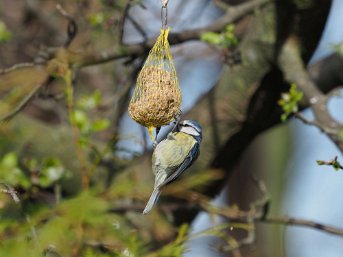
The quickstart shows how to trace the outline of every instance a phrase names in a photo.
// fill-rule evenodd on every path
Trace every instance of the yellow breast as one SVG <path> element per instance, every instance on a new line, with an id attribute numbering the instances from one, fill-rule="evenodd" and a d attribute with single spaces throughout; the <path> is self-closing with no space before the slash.
<path id="1" fill-rule="evenodd" d="M 169 137 L 158 144 L 153 154 L 152 164 L 154 173 L 159 169 L 169 169 L 174 167 L 178 167 L 184 160 L 191 150 L 196 143 L 196 140 L 191 136 L 181 132 L 173 133 L 173 137 Z"/>

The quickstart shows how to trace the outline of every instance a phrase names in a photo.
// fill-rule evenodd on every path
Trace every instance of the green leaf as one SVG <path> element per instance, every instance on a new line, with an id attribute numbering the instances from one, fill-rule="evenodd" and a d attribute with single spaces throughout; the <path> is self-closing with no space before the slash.
<path id="1" fill-rule="evenodd" d="M 14 152 L 9 152 L 11 153 L 7 153 L 2 159 L 1 164 L 3 168 L 7 168 L 9 169 L 16 168 L 18 163 L 17 156 Z"/>
<path id="2" fill-rule="evenodd" d="M 0 164 L 0 180 L 5 181 L 3 182 L 7 183 L 12 186 L 20 186 L 26 189 L 30 187 L 31 184 L 29 179 L 22 171 L 18 166 L 18 158 L 16 154 L 17 153 L 11 152 L 9 153 L 8 153 L 1 159 Z"/>
<path id="3" fill-rule="evenodd" d="M 289 92 L 281 94 L 281 98 L 278 102 L 278 104 L 282 107 L 283 111 L 283 113 L 281 116 L 281 122 L 285 122 L 289 116 L 293 113 L 298 112 L 299 109 L 298 104 L 302 99 L 304 94 L 300 91 L 298 91 L 295 83 L 292 83 Z"/>
<path id="4" fill-rule="evenodd" d="M 60 161 L 56 158 L 48 158 L 44 160 L 43 161 L 41 167 L 41 173 L 39 177 L 40 186 L 47 187 L 55 183 L 63 178 L 65 174 L 65 170 Z"/>
<path id="5" fill-rule="evenodd" d="M 222 36 L 220 34 L 213 32 L 206 32 L 201 35 L 201 41 L 211 44 L 217 45 L 221 44 L 222 40 Z"/>
<path id="6" fill-rule="evenodd" d="M 321 166 L 321 165 L 325 165 L 325 162 L 320 160 L 316 160 L 317 164 Z"/>
<path id="7" fill-rule="evenodd" d="M 91 95 L 84 95 L 78 100 L 77 105 L 78 108 L 84 110 L 91 110 L 97 108 L 101 102 L 102 98 L 101 92 L 99 90 L 95 90 Z"/>
<path id="8" fill-rule="evenodd" d="M 342 57 L 343 55 L 343 43 L 338 43 L 340 44 L 335 44 L 331 45 L 331 47 L 338 55 Z"/>
<path id="9" fill-rule="evenodd" d="M 226 26 L 226 29 L 224 34 L 224 38 L 223 42 L 226 47 L 234 47 L 238 45 L 238 40 L 234 33 L 235 27 L 233 24 L 230 24 Z"/>
<path id="10" fill-rule="evenodd" d="M 338 132 L 338 137 L 340 141 L 343 141 L 343 129 L 340 129 Z"/>
<path id="11" fill-rule="evenodd" d="M 206 32 L 201 35 L 201 39 L 202 41 L 210 44 L 217 45 L 224 48 L 232 47 L 236 47 L 239 43 L 237 38 L 234 33 L 235 27 L 233 24 L 228 24 L 230 25 L 227 25 L 224 31 L 220 33 L 210 32 Z"/>
<path id="12" fill-rule="evenodd" d="M 332 164 L 333 167 L 337 172 L 340 168 L 340 163 L 338 161 L 334 161 Z"/>
<path id="13" fill-rule="evenodd" d="M 4 22 L 2 21 L 0 21 L 0 43 L 4 43 L 8 41 L 12 38 L 12 35 L 10 31 L 9 32 Z"/>
<path id="14" fill-rule="evenodd" d="M 88 132 L 90 128 L 90 123 L 88 118 L 85 112 L 81 110 L 78 109 L 73 112 L 73 116 L 74 121 L 77 126 L 81 131 L 83 133 L 88 133 Z"/>
<path id="15" fill-rule="evenodd" d="M 313 0 L 294 0 L 294 4 L 296 5 L 298 9 L 303 10 L 309 9 L 309 8 L 313 6 L 314 3 Z"/>
<path id="16" fill-rule="evenodd" d="M 177 239 L 176 237 L 175 243 L 183 243 L 185 240 L 186 239 L 189 228 L 188 224 L 183 224 L 179 229 Z"/>
<path id="17" fill-rule="evenodd" d="M 91 125 L 93 131 L 96 132 L 102 131 L 106 129 L 110 126 L 110 123 L 108 119 L 100 119 L 98 120 L 94 122 L 93 121 L 92 127 Z"/>
<path id="18" fill-rule="evenodd" d="M 103 13 L 94 13 L 90 15 L 88 19 L 89 22 L 93 27 L 100 26 L 104 23 L 105 19 L 105 17 Z"/>

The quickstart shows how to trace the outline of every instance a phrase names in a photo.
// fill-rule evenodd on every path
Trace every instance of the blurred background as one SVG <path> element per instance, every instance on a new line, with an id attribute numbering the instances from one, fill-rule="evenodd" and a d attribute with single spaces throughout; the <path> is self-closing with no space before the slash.
<path id="1" fill-rule="evenodd" d="M 286 111 L 278 103 L 294 81 L 288 79 L 278 60 L 283 45 L 290 38 L 296 38 L 300 43 L 302 61 L 319 90 L 328 96 L 328 113 L 337 124 L 343 123 L 340 68 L 341 56 L 343 1 L 286 1 L 282 4 L 271 1 L 170 0 L 168 6 L 168 24 L 171 28 L 170 43 L 183 97 L 182 106 L 184 117 L 198 120 L 204 128 L 204 138 L 199 159 L 188 173 L 167 188 L 154 211 L 145 217 L 141 212 L 152 190 L 151 157 L 152 146 L 146 129 L 132 120 L 126 109 L 134 88 L 136 77 L 144 62 L 153 41 L 161 31 L 161 0 L 130 1 L 92 0 L 65 1 L 59 0 L 0 0 L 0 117 L 11 116 L 0 121 L 0 224 L 0 256 L 149 256 L 310 256 L 338 257 L 343 253 L 343 233 L 332 234 L 313 225 L 293 225 L 289 222 L 267 222 L 260 214 L 270 217 L 282 217 L 307 220 L 342 229 L 343 210 L 341 206 L 342 170 L 316 164 L 318 160 L 342 160 L 342 146 L 316 126 L 305 124 L 291 113 L 283 123 L 280 116 Z M 304 96 L 297 106 L 306 120 L 318 119 L 305 92 Z M 162 127 L 159 141 L 167 134 L 171 127 Z M 77 24 L 76 37 L 70 32 L 73 27 L 71 20 Z M 72 81 L 68 87 L 67 73 L 71 71 Z M 269 201 L 259 205 L 266 195 Z"/>

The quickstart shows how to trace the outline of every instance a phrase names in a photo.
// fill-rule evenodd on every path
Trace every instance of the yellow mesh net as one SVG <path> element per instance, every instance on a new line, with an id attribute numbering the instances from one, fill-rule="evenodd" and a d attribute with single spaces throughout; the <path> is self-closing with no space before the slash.
<path id="1" fill-rule="evenodd" d="M 133 120 L 148 128 L 152 140 L 154 140 L 152 133 L 154 128 L 169 124 L 176 116 L 180 114 L 181 96 L 181 92 L 171 54 L 168 39 L 169 28 L 165 29 L 161 29 L 161 32 L 149 54 L 147 59 L 143 67 L 138 76 L 136 86 L 128 108 L 129 113 Z"/>

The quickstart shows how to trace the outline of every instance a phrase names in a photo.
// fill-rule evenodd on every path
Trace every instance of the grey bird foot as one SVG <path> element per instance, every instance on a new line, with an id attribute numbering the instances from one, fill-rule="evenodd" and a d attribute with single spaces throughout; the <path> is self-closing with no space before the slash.
<path id="1" fill-rule="evenodd" d="M 158 143 L 155 139 L 152 146 L 153 146 L 153 149 L 155 149 Z"/>
<path id="2" fill-rule="evenodd" d="M 176 139 L 173 133 L 171 132 L 170 132 L 167 137 L 168 140 L 176 140 Z"/>

